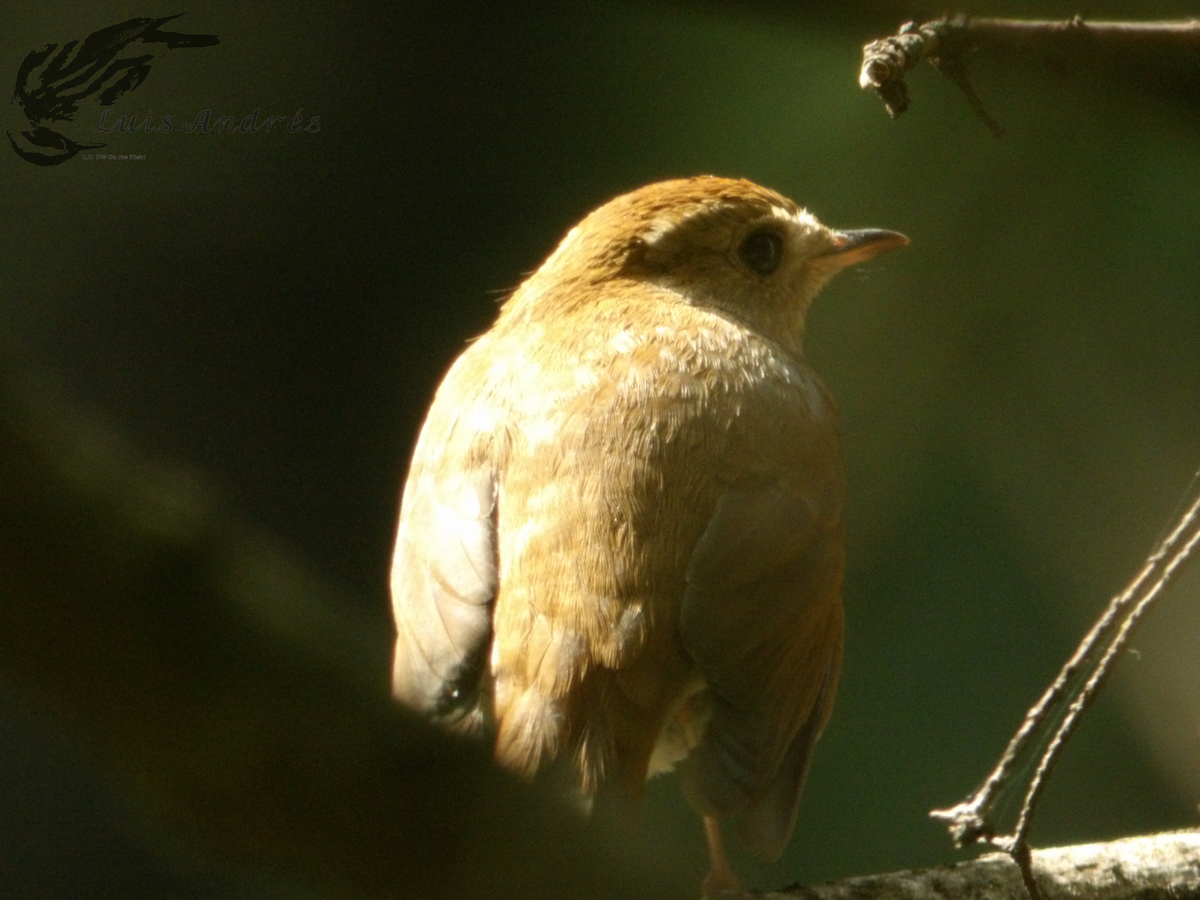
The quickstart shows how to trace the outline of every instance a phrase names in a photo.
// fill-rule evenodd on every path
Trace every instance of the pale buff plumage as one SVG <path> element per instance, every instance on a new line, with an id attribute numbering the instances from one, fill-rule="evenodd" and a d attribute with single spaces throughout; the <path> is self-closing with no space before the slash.
<path id="1" fill-rule="evenodd" d="M 494 728 L 498 760 L 530 776 L 552 769 L 567 773 L 586 796 L 611 791 L 635 800 L 647 775 L 682 760 L 685 791 L 716 837 L 715 818 L 730 818 L 751 848 L 766 858 L 778 856 L 790 835 L 811 751 L 831 711 L 841 657 L 844 480 L 835 403 L 800 353 L 805 313 L 821 286 L 841 268 L 907 242 L 892 232 L 833 232 L 784 197 L 746 181 L 705 177 L 654 184 L 616 199 L 587 216 L 506 303 L 494 327 L 460 356 L 439 388 L 415 450 L 401 508 L 392 579 L 397 638 L 393 684 L 397 698 L 469 733 Z"/>

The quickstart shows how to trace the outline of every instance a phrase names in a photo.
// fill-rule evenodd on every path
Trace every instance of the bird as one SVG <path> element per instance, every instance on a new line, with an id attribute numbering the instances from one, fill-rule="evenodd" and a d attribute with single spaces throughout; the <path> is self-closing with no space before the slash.
<path id="1" fill-rule="evenodd" d="M 492 740 L 497 762 L 531 779 L 557 779 L 585 804 L 611 798 L 635 808 L 648 777 L 677 768 L 686 798 L 702 819 L 710 860 L 705 895 L 738 888 L 721 839 L 725 822 L 757 857 L 776 860 L 790 839 L 812 751 L 832 711 L 842 656 L 845 475 L 836 401 L 801 353 L 806 313 L 822 286 L 842 269 L 908 243 L 897 231 L 831 229 L 783 195 L 747 180 L 706 175 L 658 182 L 619 196 L 588 214 L 503 304 L 494 325 L 459 355 L 437 390 L 415 446 L 402 494 L 391 571 L 395 640 L 392 677 L 393 697 L 455 732 Z"/>

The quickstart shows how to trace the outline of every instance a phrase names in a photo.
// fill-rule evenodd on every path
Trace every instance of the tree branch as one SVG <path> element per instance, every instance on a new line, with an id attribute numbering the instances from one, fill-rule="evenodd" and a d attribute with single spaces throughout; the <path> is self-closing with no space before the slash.
<path id="1" fill-rule="evenodd" d="M 897 34 L 865 44 L 859 82 L 861 88 L 877 91 L 893 119 L 907 110 L 911 102 L 904 76 L 926 58 L 941 72 L 953 78 L 964 92 L 972 109 L 998 137 L 1003 132 L 983 107 L 967 76 L 966 59 L 969 51 L 978 50 L 1000 55 L 1035 55 L 1059 76 L 1076 67 L 1119 69 L 1123 77 L 1135 71 L 1174 92 L 1184 91 L 1194 98 L 1200 89 L 1200 20 L 1148 22 L 1086 22 L 1079 16 L 1066 22 L 969 17 L 960 15 L 921 24 L 906 23 Z"/>
<path id="2" fill-rule="evenodd" d="M 1033 851 L 1033 871 L 1046 900 L 1200 900 L 1200 831 L 1184 831 L 1109 842 Z M 972 898 L 976 900 L 997 900 L 1027 896 L 1016 864 L 1005 854 L 993 853 L 972 861 L 930 869 L 848 879 L 836 883 L 794 888 L 762 895 L 758 900 L 944 900 L 948 898 Z"/>

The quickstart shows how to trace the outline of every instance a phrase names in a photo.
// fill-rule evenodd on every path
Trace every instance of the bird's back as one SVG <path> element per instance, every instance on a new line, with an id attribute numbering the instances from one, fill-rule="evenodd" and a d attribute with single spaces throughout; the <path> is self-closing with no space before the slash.
<path id="1" fill-rule="evenodd" d="M 401 513 L 393 580 L 398 637 L 394 690 L 410 704 L 459 718 L 474 728 L 494 719 L 499 760 L 530 775 L 551 766 L 573 770 L 585 794 L 607 786 L 636 797 L 652 762 L 669 763 L 703 740 L 686 774 L 693 803 L 721 814 L 760 805 L 786 766 L 789 749 L 807 726 L 798 782 L 784 792 L 798 795 L 812 742 L 829 713 L 841 644 L 842 476 L 836 416 L 831 399 L 806 364 L 727 315 L 670 300 L 647 310 L 643 287 L 634 306 L 616 294 L 602 307 L 578 311 L 578 321 L 507 320 L 463 353 L 439 391 L 415 453 Z"/>

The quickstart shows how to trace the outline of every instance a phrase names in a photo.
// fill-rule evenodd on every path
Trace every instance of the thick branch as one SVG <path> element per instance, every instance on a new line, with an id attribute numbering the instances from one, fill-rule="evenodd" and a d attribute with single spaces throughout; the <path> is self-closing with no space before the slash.
<path id="1" fill-rule="evenodd" d="M 1186 831 L 1102 843 L 1033 851 L 1033 871 L 1046 900 L 1200 900 L 1200 831 Z M 1016 864 L 1006 854 L 988 854 L 974 861 L 930 869 L 848 879 L 844 881 L 809 887 L 799 887 L 761 896 L 761 900 L 945 900 L 951 898 L 978 900 L 1022 900 L 1027 896 Z"/>

